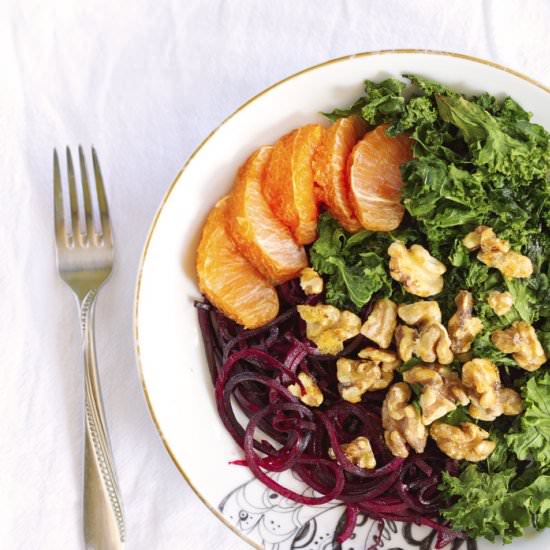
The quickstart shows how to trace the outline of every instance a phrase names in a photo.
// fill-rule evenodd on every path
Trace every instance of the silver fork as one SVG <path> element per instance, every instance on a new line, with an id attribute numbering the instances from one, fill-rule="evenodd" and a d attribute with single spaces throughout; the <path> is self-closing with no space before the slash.
<path id="1" fill-rule="evenodd" d="M 94 337 L 94 321 L 95 301 L 99 289 L 111 273 L 114 257 L 112 232 L 104 186 L 96 151 L 92 148 L 93 166 L 101 230 L 95 228 L 89 182 L 83 150 L 79 147 L 80 178 L 84 208 L 84 220 L 80 216 L 78 207 L 75 172 L 70 149 L 66 149 L 70 220 L 65 219 L 58 152 L 54 149 L 54 207 L 57 265 L 60 276 L 71 288 L 76 297 L 80 314 L 84 360 L 85 382 L 85 423 L 86 427 L 84 461 L 84 536 L 87 549 L 102 550 L 122 549 L 125 536 L 125 528 L 121 497 L 116 477 L 111 448 L 104 416 L 96 359 Z"/>

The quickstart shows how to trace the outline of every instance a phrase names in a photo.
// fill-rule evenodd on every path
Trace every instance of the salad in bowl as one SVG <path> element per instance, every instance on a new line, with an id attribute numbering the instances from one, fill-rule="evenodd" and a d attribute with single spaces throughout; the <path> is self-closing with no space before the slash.
<path id="1" fill-rule="evenodd" d="M 203 228 L 196 259 L 199 286 L 204 297 L 196 306 L 220 419 L 243 453 L 234 467 L 245 467 L 274 492 L 305 505 L 322 505 L 337 499 L 346 505 L 346 520 L 337 537 L 343 543 L 352 533 L 359 514 L 375 519 L 425 524 L 437 530 L 437 546 L 480 538 L 510 542 L 530 527 L 540 530 L 550 526 L 550 375 L 547 364 L 550 347 L 550 134 L 510 97 L 498 99 L 488 94 L 467 96 L 434 81 L 412 74 L 365 84 L 365 92 L 352 106 L 326 113 L 327 124 L 309 124 L 289 132 L 272 145 L 261 145 L 238 170 L 232 191 L 213 206 Z M 273 474 L 290 470 L 313 491 L 301 492 L 274 479 Z"/>

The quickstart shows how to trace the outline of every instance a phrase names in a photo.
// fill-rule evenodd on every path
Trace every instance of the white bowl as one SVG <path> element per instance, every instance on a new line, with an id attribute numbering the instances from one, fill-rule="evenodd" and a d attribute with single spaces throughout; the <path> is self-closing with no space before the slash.
<path id="1" fill-rule="evenodd" d="M 439 52 L 405 50 L 364 53 L 329 61 L 291 76 L 255 96 L 231 115 L 196 149 L 170 186 L 154 219 L 145 246 L 138 275 L 135 302 L 135 336 L 137 357 L 142 383 L 151 414 L 168 452 L 183 475 L 201 499 L 223 521 L 256 548 L 287 550 L 294 548 L 332 548 L 330 542 L 344 507 L 336 503 L 322 507 L 301 506 L 273 495 L 243 467 L 228 465 L 229 461 L 242 457 L 242 453 L 225 430 L 217 414 L 193 301 L 200 297 L 195 274 L 195 254 L 202 225 L 209 210 L 231 188 L 237 168 L 260 145 L 272 143 L 285 132 L 302 125 L 323 120 L 319 113 L 348 105 L 362 94 L 364 79 L 379 80 L 407 73 L 416 73 L 442 82 L 453 88 L 470 93 L 485 91 L 500 97 L 510 95 L 533 114 L 536 121 L 550 129 L 550 91 L 527 77 L 495 64 L 466 56 Z M 550 547 L 550 531 L 533 534 L 513 544 L 519 550 L 542 550 Z M 412 548 L 401 536 L 402 526 L 389 523 L 385 529 L 386 546 Z M 357 528 L 354 540 L 344 544 L 343 548 L 350 548 L 366 539 L 372 540 L 376 526 L 370 521 Z M 421 539 L 430 534 L 415 527 L 414 536 Z M 479 547 L 485 549 L 494 546 L 485 541 L 479 541 Z M 287 476 L 284 482 L 300 484 Z"/>

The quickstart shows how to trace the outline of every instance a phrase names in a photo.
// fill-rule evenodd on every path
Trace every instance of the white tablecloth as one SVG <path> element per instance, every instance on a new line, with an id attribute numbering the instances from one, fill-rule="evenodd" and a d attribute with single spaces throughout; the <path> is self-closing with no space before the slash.
<path id="1" fill-rule="evenodd" d="M 52 147 L 94 144 L 98 149 L 108 187 L 117 245 L 117 263 L 110 282 L 100 294 L 97 311 L 97 344 L 106 411 L 126 512 L 129 550 L 205 549 L 244 550 L 248 546 L 221 524 L 198 500 L 171 462 L 150 419 L 137 376 L 132 343 L 132 304 L 136 269 L 148 227 L 165 190 L 188 155 L 212 128 L 250 96 L 289 74 L 329 58 L 360 51 L 394 48 L 427 48 L 468 53 L 508 65 L 550 86 L 550 2 L 543 0 L 417 0 L 328 0 L 228 1 L 201 0 L 0 1 L 0 390 L 0 549 L 82 549 L 82 490 L 83 384 L 77 316 L 73 298 L 55 271 L 52 223 Z"/>

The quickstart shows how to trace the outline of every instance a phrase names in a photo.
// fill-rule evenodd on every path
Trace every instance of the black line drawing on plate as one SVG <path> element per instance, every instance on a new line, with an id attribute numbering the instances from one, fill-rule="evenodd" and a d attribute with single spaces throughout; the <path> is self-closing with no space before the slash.
<path id="1" fill-rule="evenodd" d="M 350 539 L 341 544 L 336 541 L 338 535 L 341 531 L 345 522 L 345 506 L 341 503 L 337 502 L 316 506 L 308 506 L 297 503 L 280 495 L 267 487 L 254 477 L 230 492 L 219 505 L 220 512 L 240 531 L 259 543 L 267 550 L 367 550 L 376 547 L 382 550 L 435 550 L 436 533 L 434 529 L 390 521 L 380 522 L 359 514 L 357 524 Z M 273 475 L 276 481 L 308 496 L 316 496 L 311 488 L 303 488 L 303 483 L 292 472 L 286 471 Z M 477 550 L 477 544 L 473 541 L 456 540 L 453 544 L 446 546 L 450 550 Z"/>

